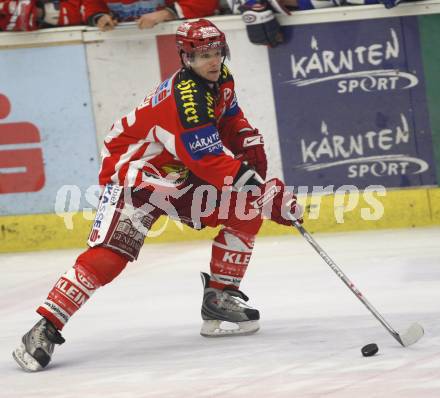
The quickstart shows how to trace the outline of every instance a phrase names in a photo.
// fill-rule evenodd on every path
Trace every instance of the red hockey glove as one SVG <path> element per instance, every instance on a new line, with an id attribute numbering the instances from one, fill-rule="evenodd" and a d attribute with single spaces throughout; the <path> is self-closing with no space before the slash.
<path id="1" fill-rule="evenodd" d="M 297 196 L 292 192 L 286 191 L 284 183 L 281 180 L 274 178 L 264 183 L 264 184 L 260 187 L 262 194 L 251 202 L 253 207 L 260 210 L 265 218 L 269 219 L 279 224 L 288 226 L 292 226 L 292 221 L 296 220 L 300 223 L 303 223 L 301 206 L 297 205 Z"/>
<path id="2" fill-rule="evenodd" d="M 259 133 L 257 129 L 252 130 L 243 130 L 238 132 L 231 149 L 238 159 L 246 163 L 256 171 L 261 176 L 263 180 L 266 178 L 267 170 L 267 160 L 264 148 L 264 143 L 263 136 Z"/>

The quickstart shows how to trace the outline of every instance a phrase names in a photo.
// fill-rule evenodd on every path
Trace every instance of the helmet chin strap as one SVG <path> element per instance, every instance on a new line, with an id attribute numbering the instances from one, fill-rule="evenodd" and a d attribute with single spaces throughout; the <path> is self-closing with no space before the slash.
<path id="1" fill-rule="evenodd" d="M 191 69 L 191 60 L 189 58 L 188 54 L 184 52 L 182 52 L 181 55 L 181 60 L 184 67 L 188 69 Z"/>

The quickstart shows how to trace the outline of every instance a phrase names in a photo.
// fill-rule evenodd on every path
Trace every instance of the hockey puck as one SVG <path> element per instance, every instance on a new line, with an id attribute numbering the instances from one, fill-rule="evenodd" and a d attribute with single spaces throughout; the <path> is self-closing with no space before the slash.
<path id="1" fill-rule="evenodd" d="M 369 357 L 374 355 L 378 352 L 379 348 L 378 347 L 375 343 L 370 343 L 372 344 L 368 344 L 363 347 L 362 347 L 361 351 L 363 356 L 365 357 Z"/>

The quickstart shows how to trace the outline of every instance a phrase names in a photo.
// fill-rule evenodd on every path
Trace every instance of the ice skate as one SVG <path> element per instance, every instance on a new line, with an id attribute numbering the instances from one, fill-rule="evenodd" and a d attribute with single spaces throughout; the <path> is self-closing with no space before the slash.
<path id="1" fill-rule="evenodd" d="M 201 312 L 203 322 L 200 333 L 203 337 L 220 337 L 253 334 L 259 330 L 259 311 L 245 304 L 248 298 L 244 293 L 238 290 L 225 288 L 224 290 L 209 287 L 210 276 L 202 271 L 201 275 L 204 288 L 204 293 Z"/>
<path id="2" fill-rule="evenodd" d="M 39 371 L 46 367 L 50 361 L 53 353 L 55 344 L 63 344 L 65 340 L 51 322 L 44 318 L 42 318 L 30 331 L 23 336 L 21 345 L 13 351 L 13 356 L 17 363 L 26 371 L 32 372 Z"/>

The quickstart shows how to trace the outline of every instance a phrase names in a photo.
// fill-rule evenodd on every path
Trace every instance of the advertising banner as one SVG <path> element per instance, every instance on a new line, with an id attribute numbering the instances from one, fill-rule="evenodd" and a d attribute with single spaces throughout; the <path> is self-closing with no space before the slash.
<path id="1" fill-rule="evenodd" d="M 285 44 L 269 51 L 270 62 L 284 176 L 289 185 L 321 186 L 336 185 L 354 185 L 361 189 L 373 184 L 388 187 L 410 187 L 436 184 L 430 124 L 426 98 L 423 65 L 420 48 L 417 17 L 405 17 L 284 27 Z"/>
<path id="2" fill-rule="evenodd" d="M 92 111 L 86 60 L 83 45 L 69 45 L 56 47 L 4 50 L 0 51 L 0 134 L 0 216 L 7 215 L 46 213 L 53 213 L 57 194 L 64 185 L 73 186 L 78 194 L 78 207 L 85 205 L 84 194 L 91 185 L 97 184 L 97 177 L 99 162 Z"/>

